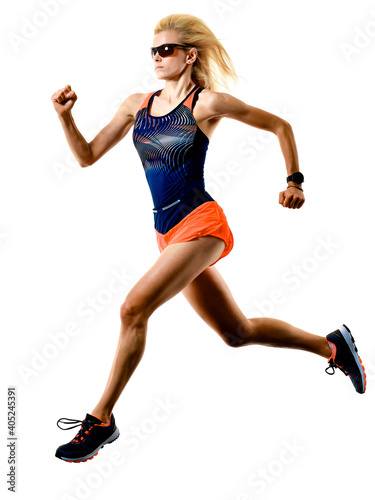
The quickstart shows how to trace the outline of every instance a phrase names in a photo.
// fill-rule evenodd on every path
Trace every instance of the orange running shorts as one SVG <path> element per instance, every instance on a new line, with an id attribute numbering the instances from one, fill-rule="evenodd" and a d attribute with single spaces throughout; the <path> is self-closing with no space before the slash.
<path id="1" fill-rule="evenodd" d="M 217 263 L 221 259 L 230 253 L 233 247 L 234 243 L 233 235 L 228 224 L 227 219 L 223 210 L 216 201 L 209 201 L 200 205 L 191 212 L 165 234 L 163 235 L 155 229 L 158 246 L 160 253 L 170 244 L 189 241 L 207 235 L 215 236 L 225 241 L 225 247 L 221 255 L 210 267 Z"/>

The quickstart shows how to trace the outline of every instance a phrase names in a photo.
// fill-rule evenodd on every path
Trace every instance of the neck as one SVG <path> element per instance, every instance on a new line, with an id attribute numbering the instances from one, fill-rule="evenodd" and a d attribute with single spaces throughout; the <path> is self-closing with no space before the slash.
<path id="1" fill-rule="evenodd" d="M 191 80 L 181 78 L 177 81 L 173 80 L 166 80 L 165 83 L 164 88 L 162 91 L 162 96 L 164 100 L 171 104 L 182 99 L 195 87 L 195 83 Z"/>

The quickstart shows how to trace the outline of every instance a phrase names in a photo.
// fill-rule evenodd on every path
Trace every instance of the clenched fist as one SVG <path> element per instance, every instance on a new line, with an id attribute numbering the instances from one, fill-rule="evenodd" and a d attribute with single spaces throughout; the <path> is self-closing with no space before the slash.
<path id="1" fill-rule="evenodd" d="M 301 208 L 305 201 L 304 192 L 299 189 L 295 187 L 291 186 L 283 191 L 279 193 L 279 204 L 285 207 L 290 208 Z"/>
<path id="2" fill-rule="evenodd" d="M 74 91 L 72 91 L 70 85 L 66 85 L 64 88 L 59 90 L 52 95 L 51 98 L 53 105 L 57 113 L 61 116 L 68 113 L 72 108 L 74 104 L 77 99 L 77 96 Z"/>

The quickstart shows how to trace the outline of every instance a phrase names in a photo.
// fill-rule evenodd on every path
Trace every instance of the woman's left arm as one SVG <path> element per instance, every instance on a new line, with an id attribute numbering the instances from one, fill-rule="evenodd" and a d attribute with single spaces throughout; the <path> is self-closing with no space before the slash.
<path id="1" fill-rule="evenodd" d="M 212 92 L 208 100 L 207 104 L 210 110 L 211 118 L 218 117 L 228 117 L 242 122 L 251 126 L 275 133 L 278 138 L 282 153 L 284 157 L 288 176 L 299 171 L 298 154 L 293 132 L 291 125 L 284 119 L 255 107 L 251 106 L 227 93 L 216 92 Z M 301 188 L 301 184 L 290 181 L 286 190 L 279 193 L 279 202 L 282 206 L 290 208 L 300 208 L 304 204 L 305 200 L 303 191 L 297 188 Z"/>

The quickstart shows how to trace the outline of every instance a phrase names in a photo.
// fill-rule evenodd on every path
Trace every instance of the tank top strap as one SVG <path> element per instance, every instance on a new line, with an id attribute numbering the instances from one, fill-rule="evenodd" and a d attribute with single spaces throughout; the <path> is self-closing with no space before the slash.
<path id="1" fill-rule="evenodd" d="M 147 96 L 142 104 L 138 110 L 139 111 L 144 108 L 148 108 L 149 103 L 150 99 L 154 97 L 157 93 L 161 92 L 162 89 L 159 90 L 155 92 L 150 92 Z"/>
<path id="2" fill-rule="evenodd" d="M 180 104 L 179 106 L 183 104 L 188 107 L 192 110 L 193 108 L 199 93 L 205 87 L 200 87 L 196 85 L 183 100 Z M 145 108 L 149 109 L 156 94 L 160 93 L 163 89 L 159 89 L 158 91 L 152 92 L 149 93 L 138 110 L 139 111 L 144 108 Z"/>
<path id="3" fill-rule="evenodd" d="M 195 104 L 198 97 L 198 95 L 204 88 L 205 87 L 200 87 L 197 85 L 196 85 L 193 90 L 189 93 L 186 99 L 183 104 L 189 108 L 191 110 L 193 110 Z"/>

